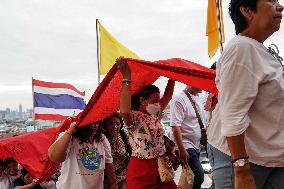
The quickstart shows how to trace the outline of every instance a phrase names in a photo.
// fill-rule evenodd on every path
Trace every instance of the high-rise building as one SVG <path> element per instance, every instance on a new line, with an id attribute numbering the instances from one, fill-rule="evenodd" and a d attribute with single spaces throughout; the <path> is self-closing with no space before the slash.
<path id="1" fill-rule="evenodd" d="M 10 108 L 6 108 L 5 117 L 6 121 L 7 120 L 11 119 L 11 112 Z"/>
<path id="2" fill-rule="evenodd" d="M 23 118 L 22 106 L 23 105 L 19 104 L 19 118 Z"/>
<path id="3" fill-rule="evenodd" d="M 3 120 L 5 117 L 6 111 L 2 111 L 4 110 L 0 111 L 0 120 Z"/>

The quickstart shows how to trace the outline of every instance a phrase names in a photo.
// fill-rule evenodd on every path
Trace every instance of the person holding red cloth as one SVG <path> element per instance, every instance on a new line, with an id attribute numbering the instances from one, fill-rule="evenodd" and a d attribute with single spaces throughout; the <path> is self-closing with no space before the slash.
<path id="1" fill-rule="evenodd" d="M 126 61 L 121 58 L 116 60 L 118 68 L 123 76 L 122 87 L 120 101 L 120 112 L 123 118 L 132 150 L 132 154 L 127 168 L 126 179 L 126 188 L 133 189 L 177 189 L 177 187 L 173 180 L 168 182 L 162 182 L 159 176 L 157 158 L 164 155 L 166 151 L 163 138 L 164 132 L 161 122 L 162 112 L 166 107 L 172 97 L 175 83 L 174 81 L 169 79 L 165 92 L 162 98 L 160 98 L 160 90 L 154 85 L 148 85 L 143 87 L 136 95 L 131 98 L 130 88 L 131 84 L 131 71 Z"/>

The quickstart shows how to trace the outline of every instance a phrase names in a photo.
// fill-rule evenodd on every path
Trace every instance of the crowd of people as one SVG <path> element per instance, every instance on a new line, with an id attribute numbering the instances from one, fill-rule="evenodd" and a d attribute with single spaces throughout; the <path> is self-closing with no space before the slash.
<path id="1" fill-rule="evenodd" d="M 61 164 L 60 174 L 59 178 L 52 178 L 48 181 L 40 183 L 23 167 L 19 172 L 19 165 L 12 157 L 0 162 L 0 189 L 44 188 L 49 189 L 100 189 L 104 188 L 117 189 L 177 189 L 178 187 L 171 176 L 162 171 L 168 168 L 172 172 L 173 166 L 164 167 L 163 162 L 172 163 L 165 155 L 167 151 L 164 140 L 165 131 L 161 122 L 163 111 L 171 100 L 170 123 L 172 131 L 172 139 L 176 145 L 176 154 L 180 161 L 183 168 L 190 167 L 194 175 L 193 189 L 200 189 L 204 179 L 204 171 L 200 162 L 200 144 L 206 135 L 208 144 L 206 148 L 213 175 L 213 188 L 224 189 L 284 189 L 284 78 L 283 67 L 277 59 L 271 55 L 263 44 L 266 39 L 279 30 L 282 16 L 283 6 L 276 0 L 230 0 L 229 14 L 235 26 L 236 35 L 227 45 L 219 60 L 213 65 L 212 69 L 216 69 L 216 83 L 218 90 L 218 96 L 207 94 L 207 99 L 202 98 L 201 90 L 192 86 L 188 86 L 173 98 L 175 82 L 169 78 L 164 94 L 160 98 L 160 89 L 154 85 L 143 86 L 137 93 L 131 96 L 131 69 L 123 58 L 117 58 L 116 64 L 123 77 L 120 101 L 120 111 L 102 120 L 77 128 L 76 121 L 72 119 L 69 129 L 59 135 L 56 141 L 49 147 L 48 154 L 51 160 Z"/>
<path id="2" fill-rule="evenodd" d="M 4 160 L 0 160 L 0 189 L 56 189 L 57 173 L 51 176 L 51 178 L 46 181 L 40 182 L 39 182 L 24 168 L 15 161 L 12 157 L 9 157 Z"/>

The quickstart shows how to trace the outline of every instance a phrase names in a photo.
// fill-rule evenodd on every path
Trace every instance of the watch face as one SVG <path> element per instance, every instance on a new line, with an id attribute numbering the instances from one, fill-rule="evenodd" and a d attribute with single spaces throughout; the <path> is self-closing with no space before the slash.
<path id="1" fill-rule="evenodd" d="M 236 167 L 241 167 L 246 166 L 244 165 L 250 162 L 246 159 L 240 159 L 238 160 L 234 163 L 235 168 Z"/>
<path id="2" fill-rule="evenodd" d="M 244 166 L 245 164 L 245 162 L 244 161 L 240 161 L 238 164 L 240 165 L 238 166 Z"/>

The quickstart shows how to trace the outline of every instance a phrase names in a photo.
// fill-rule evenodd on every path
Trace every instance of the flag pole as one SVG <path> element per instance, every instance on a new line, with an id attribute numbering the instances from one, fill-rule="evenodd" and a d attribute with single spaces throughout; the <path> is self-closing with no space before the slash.
<path id="1" fill-rule="evenodd" d="M 217 0 L 217 7 L 216 5 L 217 9 L 218 25 L 219 35 L 220 51 L 221 55 L 223 52 L 223 31 L 222 33 L 223 29 L 222 21 L 223 19 L 221 9 L 221 1 L 223 0 Z"/>
<path id="2" fill-rule="evenodd" d="M 33 80 L 34 80 L 32 76 L 32 99 L 33 103 L 32 101 L 33 105 L 33 113 L 32 118 L 33 116 L 33 122 L 34 130 L 36 130 L 35 119 L 35 114 L 34 101 L 34 89 Z"/>
<path id="3" fill-rule="evenodd" d="M 99 28 L 98 23 L 99 22 L 97 18 L 96 20 L 96 31 L 97 45 L 97 62 L 98 76 L 98 86 L 100 83 L 100 59 L 99 52 L 100 54 L 99 49 L 99 30 L 98 26 Z"/>

